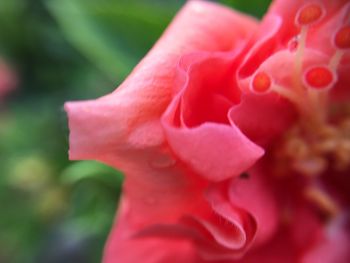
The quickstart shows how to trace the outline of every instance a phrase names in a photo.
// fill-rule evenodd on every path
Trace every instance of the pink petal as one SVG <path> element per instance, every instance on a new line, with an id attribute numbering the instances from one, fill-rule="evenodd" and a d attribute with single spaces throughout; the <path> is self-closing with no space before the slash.
<path id="1" fill-rule="evenodd" d="M 280 16 L 270 15 L 265 18 L 257 31 L 252 39 L 250 44 L 248 44 L 246 48 L 248 52 L 247 53 L 242 64 L 239 69 L 238 74 L 238 79 L 246 78 L 254 73 L 257 67 L 275 51 L 278 45 L 278 40 L 276 37 L 280 32 L 283 28 L 283 20 Z"/>
<path id="2" fill-rule="evenodd" d="M 241 41 L 249 35 L 256 25 L 253 19 L 239 14 L 221 6 L 212 3 L 201 1 L 190 1 L 176 17 L 162 37 L 155 46 L 134 70 L 125 82 L 112 94 L 93 101 L 66 103 L 65 108 L 69 116 L 70 138 L 70 159 L 96 159 L 100 160 L 111 159 L 120 149 L 132 147 L 141 148 L 159 144 L 163 142 L 160 126 L 157 122 L 160 116 L 170 102 L 174 84 L 176 80 L 176 68 L 181 55 L 194 51 L 222 51 L 232 49 Z"/>
<path id="3" fill-rule="evenodd" d="M 204 214 L 199 213 L 195 216 L 184 218 L 184 223 L 189 225 L 196 229 L 202 236 L 202 240 L 199 238 L 198 245 L 198 251 L 202 258 L 206 260 L 224 260 L 240 258 L 252 244 L 256 231 L 256 223 L 249 213 L 247 213 L 244 206 L 238 208 L 229 198 L 229 181 L 217 184 L 213 184 L 206 190 L 206 198 L 211 208 L 211 209 Z"/>
<path id="4" fill-rule="evenodd" d="M 177 164 L 164 143 L 163 132 L 159 120 L 161 114 L 168 102 L 176 81 L 175 76 L 177 64 L 182 53 L 194 50 L 223 50 L 234 46 L 236 42 L 243 41 L 242 37 L 247 36 L 255 25 L 251 19 L 240 15 L 220 6 L 204 2 L 193 1 L 188 3 L 156 46 L 115 93 L 94 101 L 69 103 L 65 105 L 69 116 L 70 136 L 70 158 L 75 159 L 96 159 L 117 167 L 126 173 L 124 192 L 132 205 L 129 218 L 135 225 L 135 231 L 149 224 L 160 222 L 168 223 L 173 222 L 183 213 L 193 206 L 189 200 L 201 199 L 200 194 L 203 189 L 198 179 L 192 179 L 185 169 Z M 251 143 L 247 142 L 247 147 L 253 147 Z M 237 30 L 231 30 L 236 24 Z"/>
<path id="5" fill-rule="evenodd" d="M 232 205 L 245 211 L 252 217 L 256 225 L 256 232 L 254 235 L 254 246 L 260 245 L 268 241 L 275 233 L 279 224 L 279 216 L 277 197 L 274 193 L 271 186 L 266 179 L 264 172 L 258 164 L 254 168 L 248 171 L 248 178 L 237 178 L 232 181 L 229 190 L 229 197 Z"/>
<path id="6" fill-rule="evenodd" d="M 249 178 L 239 178 L 210 185 L 206 192 L 205 196 L 208 203 L 204 205 L 197 204 L 197 208 L 192 214 L 185 214 L 177 224 L 166 225 L 162 224 L 156 225 L 143 231 L 142 236 L 150 237 L 157 236 L 165 238 L 174 237 L 192 240 L 201 258 L 211 261 L 232 260 L 243 257 L 249 249 L 257 249 L 265 243 L 270 241 L 277 229 L 278 225 L 277 201 L 259 168 L 249 171 Z"/>
<path id="7" fill-rule="evenodd" d="M 286 263 L 293 263 L 298 262 L 297 252 L 291 241 L 289 237 L 289 233 L 282 228 L 275 236 L 273 240 L 267 243 L 263 246 L 255 250 L 251 250 L 244 258 L 236 261 L 232 261 L 232 263 L 281 263 L 281 262 Z"/>
<path id="8" fill-rule="evenodd" d="M 234 78 L 235 63 L 236 54 L 211 54 L 197 54 L 196 63 L 191 66 L 182 69 L 183 81 L 181 90 L 178 95 L 172 102 L 163 117 L 163 123 L 167 140 L 174 154 L 194 171 L 210 181 L 221 181 L 240 174 L 254 164 L 263 154 L 263 150 L 248 139 L 234 124 L 230 125 L 227 116 L 229 108 L 240 99 L 240 93 Z"/>
<path id="9" fill-rule="evenodd" d="M 129 203 L 126 211 L 120 212 L 118 224 L 113 231 L 105 253 L 105 262 L 135 262 L 141 259 L 145 262 L 178 262 L 172 253 L 175 248 L 179 247 L 178 253 L 183 252 L 183 257 L 179 257 L 180 262 L 192 261 L 193 253 L 188 241 L 166 241 L 156 238 L 133 240 L 137 235 L 159 223 L 171 225 L 178 223 L 180 218 L 187 214 L 196 214 L 198 210 L 197 204 L 207 207 L 202 196 L 206 183 L 176 160 L 165 143 L 159 118 L 170 102 L 177 78 L 177 66 L 182 55 L 194 51 L 221 51 L 233 48 L 246 38 L 255 27 L 255 23 L 251 18 L 245 17 L 220 6 L 200 1 L 190 1 L 179 14 L 165 34 L 119 89 L 112 94 L 94 101 L 69 103 L 65 106 L 69 116 L 70 136 L 70 158 L 75 159 L 96 159 L 117 167 L 126 173 L 124 188 L 124 199 Z M 151 253 L 151 250 L 157 251 L 158 255 Z M 135 247 L 140 253 L 134 253 Z"/>
<path id="10" fill-rule="evenodd" d="M 290 222 L 286 223 L 281 220 L 279 225 L 278 232 L 263 242 L 260 242 L 259 246 L 254 247 L 250 249 L 243 259 L 236 263 L 278 263 L 282 262 L 291 263 L 299 262 L 305 251 L 307 251 L 314 245 L 316 240 L 319 238 L 319 234 L 321 230 L 321 226 L 317 222 L 317 218 L 309 210 L 297 209 L 293 215 L 289 218 Z M 268 223 L 268 221 L 262 221 L 260 225 L 264 228 L 266 227 L 262 222 Z M 262 210 L 257 204 L 255 208 Z M 265 220 L 269 218 L 265 216 Z M 317 261 L 312 263 L 318 263 Z"/>
<path id="11" fill-rule="evenodd" d="M 254 144 L 246 137 L 241 132 L 237 127 L 227 125 L 211 123 L 206 123 L 198 127 L 190 129 L 186 128 L 179 129 L 169 126 L 165 126 L 167 137 L 171 148 L 178 157 L 192 169 L 210 181 L 221 181 L 240 174 L 254 164 L 264 153 L 263 149 Z"/>
<path id="12" fill-rule="evenodd" d="M 192 241 L 200 257 L 205 260 L 213 261 L 226 260 L 240 258 L 252 244 L 256 234 L 256 223 L 250 214 L 242 207 L 237 207 L 230 202 L 228 190 L 229 182 L 211 185 L 206 192 L 206 197 L 207 203 L 204 205 L 197 204 L 197 208 L 193 213 L 184 215 L 177 224 L 168 225 L 164 224 L 155 225 L 140 232 L 141 236 L 150 238 L 156 236 L 167 238 L 185 238 Z"/>
<path id="13" fill-rule="evenodd" d="M 133 263 L 141 261 L 145 263 L 161 263 L 165 262 L 174 263 L 190 262 L 196 263 L 200 263 L 195 250 L 191 243 L 185 240 L 167 239 L 154 237 L 152 238 L 142 238 L 132 237 L 135 235 L 133 226 L 128 221 L 127 213 L 129 208 L 127 202 L 122 202 L 121 206 L 118 212 L 119 213 L 117 222 L 110 235 L 109 240 L 105 248 L 103 263 Z"/>
<path id="14" fill-rule="evenodd" d="M 178 89 L 183 90 L 181 98 L 181 120 L 186 127 L 195 127 L 206 122 L 223 123 L 228 123 L 227 113 L 232 104 L 240 101 L 240 91 L 235 81 L 234 74 L 237 67 L 237 61 L 236 57 L 240 50 L 238 49 L 233 52 L 227 53 L 199 53 L 190 55 L 190 59 L 187 59 L 188 56 L 184 56 L 181 61 L 179 74 L 183 74 L 183 86 Z M 191 62 L 184 66 L 186 60 Z"/>
<path id="15" fill-rule="evenodd" d="M 279 135 L 289 127 L 295 119 L 295 112 L 287 102 L 274 95 L 269 95 L 257 96 L 256 94 L 243 94 L 241 103 L 232 107 L 229 113 L 229 118 L 232 124 L 234 124 L 249 138 L 260 145 L 265 145 Z M 280 114 L 276 114 L 277 111 Z"/>
<path id="16" fill-rule="evenodd" d="M 350 261 L 350 238 L 348 229 L 338 223 L 334 223 L 330 225 L 330 226 L 326 234 L 326 237 L 317 244 L 304 255 L 301 262 L 304 263 L 320 263 L 318 262 L 327 263 L 346 263 Z"/>

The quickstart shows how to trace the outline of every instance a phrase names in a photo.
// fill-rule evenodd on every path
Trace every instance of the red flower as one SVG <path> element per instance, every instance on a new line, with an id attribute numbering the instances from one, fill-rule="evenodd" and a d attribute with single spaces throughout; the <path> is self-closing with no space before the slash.
<path id="1" fill-rule="evenodd" d="M 349 212 L 350 198 L 350 132 L 349 87 L 350 57 L 349 52 L 350 6 L 347 0 L 325 1 L 280 1 L 275 1 L 261 23 L 218 5 L 201 1 L 190 1 L 177 16 L 161 39 L 121 86 L 112 94 L 93 101 L 67 103 L 66 108 L 70 119 L 70 159 L 95 159 L 125 171 L 123 195 L 115 225 L 106 248 L 104 263 L 163 262 L 272 262 L 341 263 L 350 262 Z"/>

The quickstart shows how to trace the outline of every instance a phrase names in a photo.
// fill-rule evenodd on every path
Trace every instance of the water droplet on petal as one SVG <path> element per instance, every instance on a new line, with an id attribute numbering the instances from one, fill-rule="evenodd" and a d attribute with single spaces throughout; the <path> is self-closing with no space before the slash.
<path id="1" fill-rule="evenodd" d="M 151 159 L 150 166 L 154 168 L 161 169 L 167 168 L 175 165 L 176 164 L 176 160 L 168 154 L 163 154 L 158 156 L 152 160 Z"/>
<path id="2" fill-rule="evenodd" d="M 299 43 L 299 36 L 296 36 L 294 37 L 289 41 L 287 47 L 288 45 L 288 50 L 292 52 L 296 51 L 298 47 Z"/>

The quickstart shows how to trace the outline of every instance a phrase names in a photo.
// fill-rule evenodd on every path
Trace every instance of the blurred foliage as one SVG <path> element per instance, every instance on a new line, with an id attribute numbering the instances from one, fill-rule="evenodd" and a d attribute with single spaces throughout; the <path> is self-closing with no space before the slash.
<path id="1" fill-rule="evenodd" d="M 261 19 L 268 9 L 269 5 L 271 1 L 269 0 L 221 0 L 217 2 L 219 2 L 226 5 L 231 7 L 244 13 L 249 14 L 253 16 Z"/>
<path id="2" fill-rule="evenodd" d="M 151 47 L 179 8 L 186 1 L 166 0 L 0 0 L 0 54 L 10 65 L 16 73 L 19 81 L 18 89 L 4 105 L 0 105 L 0 201 L 1 205 L 0 228 L 0 263 L 63 262 L 99 262 L 104 244 L 112 223 L 120 192 L 122 180 L 121 173 L 102 164 L 90 161 L 70 162 L 67 157 L 68 143 L 68 130 L 62 106 L 65 101 L 98 97 L 113 90 Z M 270 1 L 254 0 L 249 1 L 237 0 L 223 0 L 218 1 L 247 12 L 258 17 L 262 16 Z"/>

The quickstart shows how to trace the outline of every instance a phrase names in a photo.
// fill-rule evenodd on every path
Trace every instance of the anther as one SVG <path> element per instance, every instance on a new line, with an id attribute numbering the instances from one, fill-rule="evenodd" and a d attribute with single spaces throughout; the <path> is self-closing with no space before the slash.
<path id="1" fill-rule="evenodd" d="M 304 74 L 304 84 L 309 87 L 314 89 L 321 90 L 327 89 L 331 87 L 334 83 L 336 79 L 334 72 L 329 69 L 328 67 L 324 66 L 317 66 L 307 70 Z"/>
<path id="2" fill-rule="evenodd" d="M 274 83 L 270 76 L 266 73 L 262 71 L 260 72 L 259 72 L 254 75 L 250 84 L 250 90 L 256 94 L 265 94 L 271 92 L 273 92 L 288 100 L 293 103 L 299 108 L 300 100 L 296 93 L 294 91 L 278 85 Z"/>
<path id="3" fill-rule="evenodd" d="M 296 15 L 295 20 L 295 24 L 301 28 L 299 36 L 299 39 L 296 51 L 295 58 L 293 80 L 294 78 L 294 88 L 298 94 L 302 93 L 302 86 L 299 80 L 299 76 L 301 75 L 302 67 L 302 62 L 304 51 L 306 44 L 307 37 L 309 26 L 314 24 L 320 20 L 325 15 L 325 11 L 322 6 L 315 3 L 310 4 L 306 5 L 299 10 Z"/>
<path id="4" fill-rule="evenodd" d="M 334 39 L 334 43 L 337 48 L 340 49 L 350 49 L 350 26 L 345 26 L 341 28 L 340 28 L 335 35 Z"/>
<path id="5" fill-rule="evenodd" d="M 330 68 L 335 71 L 340 63 L 346 50 L 350 49 L 350 27 L 349 25 L 341 27 L 334 36 L 333 41 L 335 48 L 336 46 L 336 51 L 334 55 L 332 57 L 329 64 Z"/>
<path id="6" fill-rule="evenodd" d="M 300 9 L 296 16 L 296 20 L 295 21 L 297 25 L 302 26 L 307 26 L 315 23 L 321 19 L 324 15 L 325 14 L 324 10 L 320 5 L 314 4 L 309 4 Z"/>
<path id="7" fill-rule="evenodd" d="M 319 189 L 315 187 L 310 187 L 304 192 L 305 196 L 308 200 L 319 208 L 327 217 L 331 218 L 337 215 L 339 211 L 338 205 L 335 202 L 329 195 L 320 189 Z"/>
<path id="8" fill-rule="evenodd" d="M 303 175 L 311 178 L 319 175 L 327 169 L 328 163 L 326 159 L 322 157 L 316 156 L 310 156 L 299 160 L 295 160 L 292 165 L 292 168 L 296 171 Z"/>
<path id="9" fill-rule="evenodd" d="M 256 74 L 255 75 L 252 80 L 251 84 L 251 88 L 253 92 L 260 94 L 263 94 L 268 92 L 271 90 L 271 86 L 272 82 L 270 76 L 264 72 L 260 72 Z"/>

